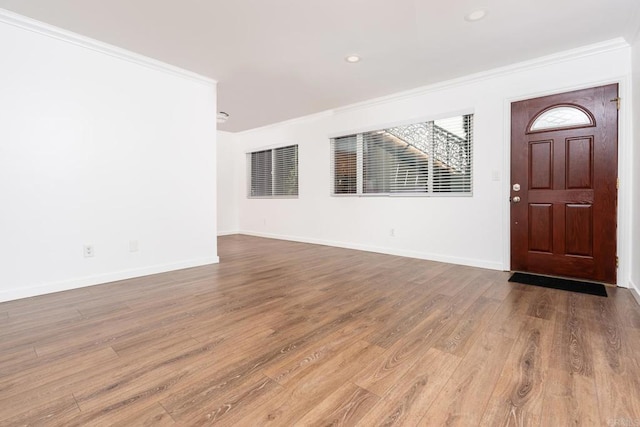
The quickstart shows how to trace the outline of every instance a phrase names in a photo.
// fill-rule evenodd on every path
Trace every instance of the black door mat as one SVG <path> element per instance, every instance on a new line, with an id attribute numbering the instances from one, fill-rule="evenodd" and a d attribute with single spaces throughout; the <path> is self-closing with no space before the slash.
<path id="1" fill-rule="evenodd" d="M 600 296 L 607 297 L 606 289 L 604 285 L 596 283 L 564 279 L 553 277 L 543 276 L 521 273 L 514 273 L 508 281 L 531 285 L 568 291 Z"/>

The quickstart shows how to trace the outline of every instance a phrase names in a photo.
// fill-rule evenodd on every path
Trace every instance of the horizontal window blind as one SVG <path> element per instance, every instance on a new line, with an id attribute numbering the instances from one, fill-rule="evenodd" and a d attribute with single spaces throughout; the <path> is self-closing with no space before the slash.
<path id="1" fill-rule="evenodd" d="M 426 195 L 438 193 L 472 194 L 473 115 L 464 115 L 450 118 L 383 129 L 349 136 L 335 138 L 331 140 L 333 187 L 333 194 L 360 194 L 369 195 L 402 194 L 419 194 Z"/>
<path id="2" fill-rule="evenodd" d="M 264 198 L 275 197 L 294 197 L 298 195 L 298 145 L 294 145 L 267 150 L 252 152 L 247 154 L 248 172 L 248 197 Z"/>
<path id="3" fill-rule="evenodd" d="M 332 156 L 332 164 L 334 169 L 333 178 L 333 186 L 335 194 L 357 194 L 357 137 L 355 136 L 347 136 L 335 139 L 333 143 Z"/>
<path id="4" fill-rule="evenodd" d="M 263 150 L 265 151 L 254 152 L 249 154 L 250 170 L 250 196 L 261 197 L 270 196 L 272 193 L 272 150 Z"/>

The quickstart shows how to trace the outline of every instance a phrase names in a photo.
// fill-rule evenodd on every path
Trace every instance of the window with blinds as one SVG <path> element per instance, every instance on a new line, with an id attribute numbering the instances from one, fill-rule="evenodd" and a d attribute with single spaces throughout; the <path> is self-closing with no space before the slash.
<path id="1" fill-rule="evenodd" d="M 472 189 L 473 115 L 464 115 L 449 118 L 394 127 L 335 138 L 331 139 L 332 195 L 384 195 L 403 194 L 432 195 L 436 194 L 471 195 Z"/>
<path id="2" fill-rule="evenodd" d="M 284 147 L 247 153 L 248 175 L 248 197 L 253 198 L 275 198 L 298 197 L 298 144 Z"/>

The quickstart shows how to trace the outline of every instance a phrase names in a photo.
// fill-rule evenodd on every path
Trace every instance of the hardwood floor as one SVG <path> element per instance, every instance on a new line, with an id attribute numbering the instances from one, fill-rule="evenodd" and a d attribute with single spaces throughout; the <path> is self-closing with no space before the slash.
<path id="1" fill-rule="evenodd" d="M 357 251 L 244 236 L 228 236 L 219 238 L 220 264 L 178 271 L 0 304 L 0 426 L 170 425 L 301 426 L 340 425 L 352 426 L 511 425 L 559 426 L 570 425 L 640 425 L 640 309 L 628 290 L 609 288 L 605 298 L 509 283 L 507 273 Z"/>

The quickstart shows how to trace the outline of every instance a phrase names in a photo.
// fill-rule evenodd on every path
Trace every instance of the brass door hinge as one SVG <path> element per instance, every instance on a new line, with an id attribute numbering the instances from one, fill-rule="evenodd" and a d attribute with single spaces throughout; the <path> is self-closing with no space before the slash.
<path id="1" fill-rule="evenodd" d="M 621 102 L 621 98 L 619 97 L 617 97 L 609 101 L 612 102 L 616 102 L 617 110 L 620 110 Z"/>
<path id="2" fill-rule="evenodd" d="M 616 257 L 616 268 L 620 267 L 619 266 L 619 259 L 617 255 Z"/>

